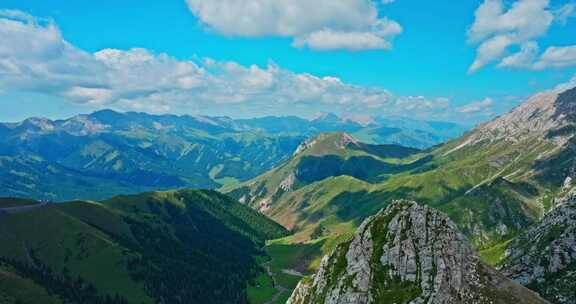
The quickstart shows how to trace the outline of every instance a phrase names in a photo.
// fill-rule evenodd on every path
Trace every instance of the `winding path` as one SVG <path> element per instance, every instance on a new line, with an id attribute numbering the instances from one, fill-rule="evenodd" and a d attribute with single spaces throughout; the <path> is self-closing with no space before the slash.
<path id="1" fill-rule="evenodd" d="M 29 211 L 39 208 L 43 207 L 49 204 L 47 201 L 40 201 L 33 205 L 20 206 L 12 207 L 0 208 L 0 214 L 4 213 L 8 214 L 12 214 Z"/>
<path id="2" fill-rule="evenodd" d="M 270 262 L 263 263 L 262 266 L 264 266 L 266 270 L 268 275 L 272 278 L 273 284 L 273 286 L 277 291 L 274 295 L 269 301 L 265 302 L 265 304 L 274 304 L 279 297 L 285 292 L 288 290 L 283 286 L 279 285 L 274 274 L 271 270 L 270 263 L 272 262 L 268 261 Z"/>

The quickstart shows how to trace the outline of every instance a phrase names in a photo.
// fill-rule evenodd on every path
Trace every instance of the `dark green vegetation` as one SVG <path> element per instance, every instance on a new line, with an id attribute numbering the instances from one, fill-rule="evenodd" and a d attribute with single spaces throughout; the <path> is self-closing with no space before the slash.
<path id="1" fill-rule="evenodd" d="M 0 279 L 0 298 L 6 303 L 38 303 L 35 299 L 44 299 L 44 303 L 248 303 L 246 287 L 264 272 L 256 258 L 266 253 L 262 251 L 265 240 L 285 236 L 286 232 L 282 227 L 254 211 L 214 191 L 176 191 L 147 193 L 130 196 L 119 196 L 103 202 L 78 201 L 54 204 L 23 212 L 0 215 Z M 30 293 L 22 293 L 21 288 L 26 288 Z"/>
<path id="2" fill-rule="evenodd" d="M 432 145 L 461 134 L 463 127 L 452 124 L 413 122 L 418 131 L 411 129 L 405 120 L 382 121 L 365 124 L 328 115 L 311 120 L 294 117 L 271 117 L 235 120 L 225 117 L 154 115 L 139 113 L 118 113 L 107 109 L 88 115 L 81 115 L 65 120 L 51 120 L 39 118 L 31 118 L 19 123 L 0 124 L 0 196 L 7 196 L 56 200 L 85 199 L 101 199 L 120 194 L 127 194 L 153 190 L 184 188 L 218 188 L 247 180 L 261 174 L 277 165 L 290 156 L 304 139 L 322 132 L 341 130 L 363 134 L 362 138 L 378 143 L 403 142 L 419 147 Z M 377 129 L 385 125 L 399 126 L 394 134 L 380 136 Z M 405 138 L 404 133 L 412 134 Z"/>

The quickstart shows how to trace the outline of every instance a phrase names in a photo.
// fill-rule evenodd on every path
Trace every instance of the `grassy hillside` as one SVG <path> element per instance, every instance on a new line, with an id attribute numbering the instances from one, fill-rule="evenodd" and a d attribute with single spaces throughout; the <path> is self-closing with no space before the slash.
<path id="1" fill-rule="evenodd" d="M 318 252 L 308 254 L 307 265 L 312 269 L 318 265 L 319 257 L 328 252 L 341 240 L 345 240 L 364 219 L 385 207 L 394 199 L 410 199 L 429 205 L 446 213 L 471 240 L 488 262 L 496 262 L 507 244 L 521 232 L 539 221 L 553 206 L 552 200 L 566 183 L 574 179 L 576 170 L 576 160 L 574 156 L 573 121 L 566 119 L 567 115 L 559 115 L 558 108 L 570 106 L 561 93 L 548 93 L 537 95 L 509 114 L 479 127 L 456 140 L 426 151 L 406 151 L 385 155 L 380 154 L 387 149 L 398 150 L 388 146 L 379 151 L 344 134 L 333 133 L 324 135 L 308 142 L 287 162 L 263 175 L 245 183 L 229 192 L 242 202 L 253 206 L 294 232 L 292 236 L 282 240 L 283 244 L 310 245 Z M 366 166 L 356 165 L 357 171 L 345 170 L 347 163 L 356 158 L 370 159 Z M 383 168 L 375 163 L 386 164 Z"/>
<path id="2" fill-rule="evenodd" d="M 375 183 L 385 180 L 391 175 L 408 170 L 418 165 L 417 161 L 411 162 L 410 158 L 415 160 L 420 150 L 391 145 L 371 145 L 362 143 L 347 133 L 337 132 L 322 134 L 301 144 L 291 159 L 261 176 L 242 184 L 229 188 L 224 188 L 223 191 L 228 192 L 242 202 L 268 214 L 268 210 L 275 210 L 277 202 L 283 200 L 284 195 L 331 177 L 348 176 L 371 183 Z"/>
<path id="3" fill-rule="evenodd" d="M 35 303 L 20 293 L 18 286 L 25 286 L 46 299 L 46 303 L 57 303 L 69 301 L 76 303 L 196 303 L 247 303 L 246 287 L 263 271 L 255 257 L 266 253 L 261 250 L 265 240 L 286 235 L 282 227 L 254 211 L 215 191 L 176 191 L 147 193 L 131 196 L 120 196 L 101 202 L 79 201 L 51 204 L 33 210 L 0 216 L 0 238 L 3 245 L 0 249 L 0 274 L 11 278 L 0 285 L 1 294 L 15 303 Z"/>
<path id="4" fill-rule="evenodd" d="M 287 170 L 294 163 L 307 165 L 299 155 L 279 168 L 245 184 L 246 186 L 231 192 L 242 201 L 251 198 L 250 203 L 290 229 L 295 229 L 297 241 L 311 240 L 319 236 L 332 234 L 329 226 L 348 226 L 352 229 L 362 220 L 387 205 L 390 200 L 397 198 L 410 198 L 435 207 L 450 215 L 480 248 L 513 238 L 517 232 L 540 218 L 547 209 L 546 197 L 562 184 L 549 185 L 538 182 L 542 174 L 534 169 L 538 158 L 547 155 L 547 159 L 552 159 L 563 152 L 547 142 L 536 141 L 511 144 L 503 140 L 497 142 L 473 144 L 450 152 L 468 139 L 464 138 L 426 153 L 410 154 L 404 158 L 393 159 L 396 166 L 401 166 L 394 174 L 381 169 L 375 174 L 380 180 L 358 178 L 351 174 L 328 174 L 308 183 L 300 182 L 297 187 L 287 188 L 282 186 L 289 172 L 309 172 L 315 169 L 302 168 Z M 321 161 L 312 168 L 322 168 L 322 172 L 330 172 L 330 162 Z"/>

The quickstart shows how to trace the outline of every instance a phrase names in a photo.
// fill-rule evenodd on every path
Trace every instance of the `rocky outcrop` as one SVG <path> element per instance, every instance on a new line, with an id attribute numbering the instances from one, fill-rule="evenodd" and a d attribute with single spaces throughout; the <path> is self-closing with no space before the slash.
<path id="1" fill-rule="evenodd" d="M 287 303 L 292 304 L 325 303 L 481 303 L 546 303 L 538 295 L 504 277 L 488 266 L 482 263 L 467 240 L 457 229 L 455 224 L 443 213 L 410 201 L 394 201 L 388 208 L 369 218 L 361 225 L 351 240 L 339 245 L 332 253 L 324 258 L 318 271 L 312 278 L 302 280 Z"/>
<path id="2" fill-rule="evenodd" d="M 546 141 L 552 143 L 556 147 L 560 147 L 567 144 L 576 129 L 576 87 L 565 91 L 549 91 L 536 94 L 510 112 L 490 121 L 480 125 L 465 136 L 459 145 L 443 154 L 446 156 L 467 146 L 471 146 L 480 143 L 491 143 L 501 140 L 505 140 L 512 143 L 518 143 L 530 140 Z"/>
<path id="3" fill-rule="evenodd" d="M 554 303 L 576 303 L 576 191 L 572 190 L 556 201 L 558 205 L 553 211 L 546 215 L 541 222 L 518 237 L 510 246 L 507 252 L 507 256 L 502 267 L 503 273 L 516 281 L 537 291 L 544 297 Z"/>
<path id="4" fill-rule="evenodd" d="M 576 88 L 562 92 L 552 91 L 537 94 L 528 99 L 527 101 L 510 112 L 498 118 L 480 126 L 474 131 L 470 139 L 470 143 L 473 144 L 485 140 L 494 141 L 500 139 L 504 139 L 512 141 L 519 141 L 529 137 L 546 137 L 553 130 L 559 130 L 567 126 L 574 124 L 574 116 L 576 112 L 573 105 L 576 100 Z M 565 138 L 559 140 L 564 144 Z"/>

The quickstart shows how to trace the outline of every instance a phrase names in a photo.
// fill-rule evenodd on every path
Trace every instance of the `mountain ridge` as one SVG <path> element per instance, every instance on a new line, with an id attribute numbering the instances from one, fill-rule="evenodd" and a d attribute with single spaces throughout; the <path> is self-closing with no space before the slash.
<path id="1" fill-rule="evenodd" d="M 0 194 L 6 196 L 35 197 L 39 199 L 66 200 L 78 198 L 101 199 L 117 194 L 190 187 L 214 189 L 248 180 L 273 168 L 289 157 L 304 140 L 321 132 L 347 130 L 351 132 L 367 131 L 362 125 L 342 119 L 328 119 L 308 120 L 295 117 L 270 117 L 254 119 L 234 119 L 227 117 L 160 115 L 132 112 L 122 113 L 111 110 L 102 110 L 89 114 L 77 115 L 69 119 L 51 120 L 44 118 L 30 118 L 20 122 L 0 124 L 0 180 L 4 186 Z M 447 131 L 440 127 L 438 137 L 445 138 L 461 129 L 456 124 Z M 429 127 L 432 133 L 436 132 L 433 127 Z"/>
<path id="2" fill-rule="evenodd" d="M 191 303 L 195 302 L 214 303 L 247 303 L 246 287 L 259 275 L 264 272 L 255 257 L 265 255 L 262 250 L 265 240 L 285 236 L 286 230 L 258 213 L 215 191 L 179 190 L 180 191 L 153 192 L 127 196 L 118 196 L 102 202 L 84 201 L 53 203 L 28 211 L 0 215 L 0 278 L 5 273 L 11 280 L 0 284 L 0 300 L 6 296 L 9 302 L 39 303 L 40 299 L 33 299 L 11 286 L 23 285 L 19 278 L 26 278 L 30 288 L 49 303 L 121 304 L 126 303 Z"/>

